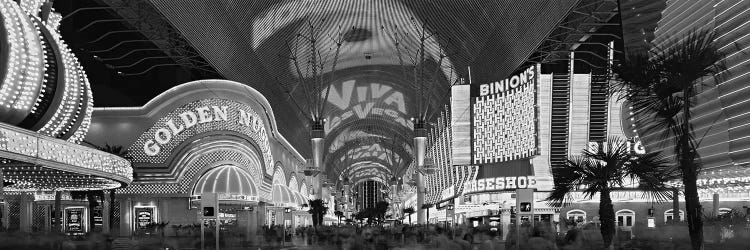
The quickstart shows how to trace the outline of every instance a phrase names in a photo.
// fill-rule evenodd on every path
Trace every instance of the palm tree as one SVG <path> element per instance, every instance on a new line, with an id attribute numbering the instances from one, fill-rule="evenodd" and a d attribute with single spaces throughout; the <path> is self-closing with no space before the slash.
<path id="1" fill-rule="evenodd" d="M 640 54 L 628 55 L 622 64 L 615 68 L 619 81 L 620 87 L 615 89 L 626 95 L 621 96 L 633 104 L 633 112 L 645 126 L 645 132 L 660 135 L 662 139 L 674 146 L 674 154 L 680 170 L 684 187 L 688 225 L 693 249 L 701 249 L 703 243 L 702 210 L 698 197 L 696 180 L 701 168 L 698 158 L 697 149 L 701 140 L 696 141 L 693 128 L 690 123 L 691 115 L 691 108 L 694 104 L 697 92 L 696 85 L 702 84 L 707 77 L 717 77 L 725 68 L 723 61 L 726 56 L 714 45 L 715 33 L 709 30 L 694 30 L 679 39 L 666 41 L 663 45 L 653 47 L 650 55 Z"/>
<path id="2" fill-rule="evenodd" d="M 317 228 L 320 224 L 322 224 L 323 219 L 323 215 L 328 212 L 328 207 L 327 207 L 322 199 L 316 199 L 312 200 L 309 200 L 308 205 L 309 203 L 310 208 L 308 211 L 312 216 L 313 221 L 313 225 Z"/>
<path id="3" fill-rule="evenodd" d="M 409 217 L 409 224 L 411 225 L 412 223 L 411 218 L 411 214 L 415 213 L 415 209 L 412 207 L 407 207 L 409 208 L 404 208 L 402 211 L 403 214 L 407 214 Z"/>
<path id="4" fill-rule="evenodd" d="M 599 205 L 600 227 L 605 246 L 611 246 L 615 230 L 615 215 L 610 195 L 612 191 L 629 187 L 633 183 L 639 181 L 638 189 L 644 190 L 644 196 L 656 201 L 670 200 L 672 192 L 667 189 L 665 184 L 670 176 L 673 168 L 667 165 L 667 161 L 660 157 L 658 152 L 635 156 L 628 147 L 626 141 L 612 136 L 604 143 L 603 148 L 595 149 L 584 149 L 581 155 L 569 156 L 565 167 L 557 171 L 553 190 L 547 200 L 555 206 L 566 206 L 571 203 L 571 192 L 581 191 L 586 198 L 591 198 L 598 193 L 600 200 Z"/>
<path id="5" fill-rule="evenodd" d="M 130 156 L 129 151 L 122 146 L 114 145 L 110 145 L 106 142 L 104 146 L 98 146 L 86 141 L 83 142 L 93 146 L 99 150 L 105 152 L 121 157 L 131 162 L 132 157 Z M 108 216 L 110 223 L 109 222 L 110 232 L 115 229 L 113 227 L 115 223 L 113 223 L 114 219 L 114 214 L 115 194 L 115 189 L 110 189 L 109 192 L 110 199 L 109 208 L 109 214 L 104 216 Z M 104 190 L 96 192 L 102 192 L 101 195 L 102 200 L 104 200 Z M 91 207 L 91 201 L 90 205 Z"/>

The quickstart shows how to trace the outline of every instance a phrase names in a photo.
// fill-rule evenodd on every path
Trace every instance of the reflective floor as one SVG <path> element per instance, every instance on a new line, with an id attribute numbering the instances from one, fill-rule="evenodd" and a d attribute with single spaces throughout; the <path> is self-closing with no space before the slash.
<path id="1" fill-rule="evenodd" d="M 487 227 L 470 228 L 462 227 L 447 228 L 438 226 L 398 226 L 392 227 L 347 225 L 349 226 L 321 226 L 316 231 L 313 227 L 291 229 L 287 228 L 285 235 L 280 227 L 264 228 L 253 237 L 244 237 L 235 232 L 221 232 L 219 243 L 219 249 L 390 249 L 441 249 L 460 250 L 483 249 L 604 249 L 601 233 L 597 229 L 585 228 L 571 228 L 562 233 L 555 232 L 549 228 L 522 228 L 519 236 L 512 229 L 506 237 Z M 4 231 L 0 237 L 0 249 L 192 249 L 201 249 L 201 238 L 199 234 L 185 232 L 181 235 L 155 234 L 116 238 L 97 233 L 89 233 L 85 239 L 72 239 L 68 236 L 47 234 L 24 234 Z M 689 239 L 685 225 L 673 225 L 651 232 L 638 232 L 638 237 L 618 231 L 613 241 L 614 249 L 689 249 Z M 706 228 L 706 249 L 748 249 L 744 246 L 750 238 L 750 229 L 746 228 L 737 229 L 725 228 L 720 229 Z M 216 242 L 213 234 L 205 233 L 205 249 L 216 249 Z"/>

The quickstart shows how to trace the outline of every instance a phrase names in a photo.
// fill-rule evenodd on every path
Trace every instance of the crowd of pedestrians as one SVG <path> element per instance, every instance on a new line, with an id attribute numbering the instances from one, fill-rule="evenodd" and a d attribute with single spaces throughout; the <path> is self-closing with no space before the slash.
<path id="1" fill-rule="evenodd" d="M 311 226 L 294 228 L 277 226 L 265 226 L 261 232 L 264 244 L 270 246 L 301 246 L 312 249 L 382 250 L 389 249 L 430 249 L 463 250 L 486 249 L 527 249 L 531 250 L 582 249 L 582 234 L 574 229 L 563 235 L 559 235 L 547 227 L 535 227 L 525 226 L 521 228 L 521 234 L 517 235 L 514 230 L 510 230 L 505 238 L 496 228 L 484 227 L 470 227 L 462 225 L 356 225 L 350 225 L 320 226 L 316 228 Z"/>

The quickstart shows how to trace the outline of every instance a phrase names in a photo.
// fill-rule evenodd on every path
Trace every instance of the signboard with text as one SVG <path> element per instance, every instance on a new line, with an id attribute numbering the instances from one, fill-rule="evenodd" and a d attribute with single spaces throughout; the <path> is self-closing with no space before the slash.
<path id="1" fill-rule="evenodd" d="M 154 222 L 154 208 L 152 207 L 136 207 L 135 210 L 135 221 L 136 229 L 140 230 L 144 230 L 147 229 L 148 225 Z"/>
<path id="2" fill-rule="evenodd" d="M 83 221 L 84 219 L 84 208 L 65 208 L 65 228 L 67 232 L 84 232 L 83 226 L 84 227 Z"/>
<path id="3" fill-rule="evenodd" d="M 472 153 L 472 164 L 483 164 L 503 162 L 531 157 L 537 153 L 536 89 L 539 72 L 537 66 L 531 66 L 520 73 L 503 80 L 474 86 L 471 91 Z"/>

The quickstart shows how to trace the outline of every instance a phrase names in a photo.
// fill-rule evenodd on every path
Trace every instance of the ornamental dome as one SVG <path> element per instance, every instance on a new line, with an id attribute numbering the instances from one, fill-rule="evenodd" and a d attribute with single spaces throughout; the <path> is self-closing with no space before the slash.
<path id="1" fill-rule="evenodd" d="M 22 1 L 22 5 L 10 0 L 0 0 L 0 74 L 0 122 L 13 125 L 38 132 L 45 135 L 78 143 L 83 140 L 89 128 L 93 106 L 93 100 L 90 85 L 86 75 L 76 57 L 61 39 L 57 27 L 61 18 L 59 14 L 53 12 L 41 14 L 43 1 Z M 45 6 L 48 12 L 51 6 Z M 44 21 L 40 16 L 45 16 Z"/>

